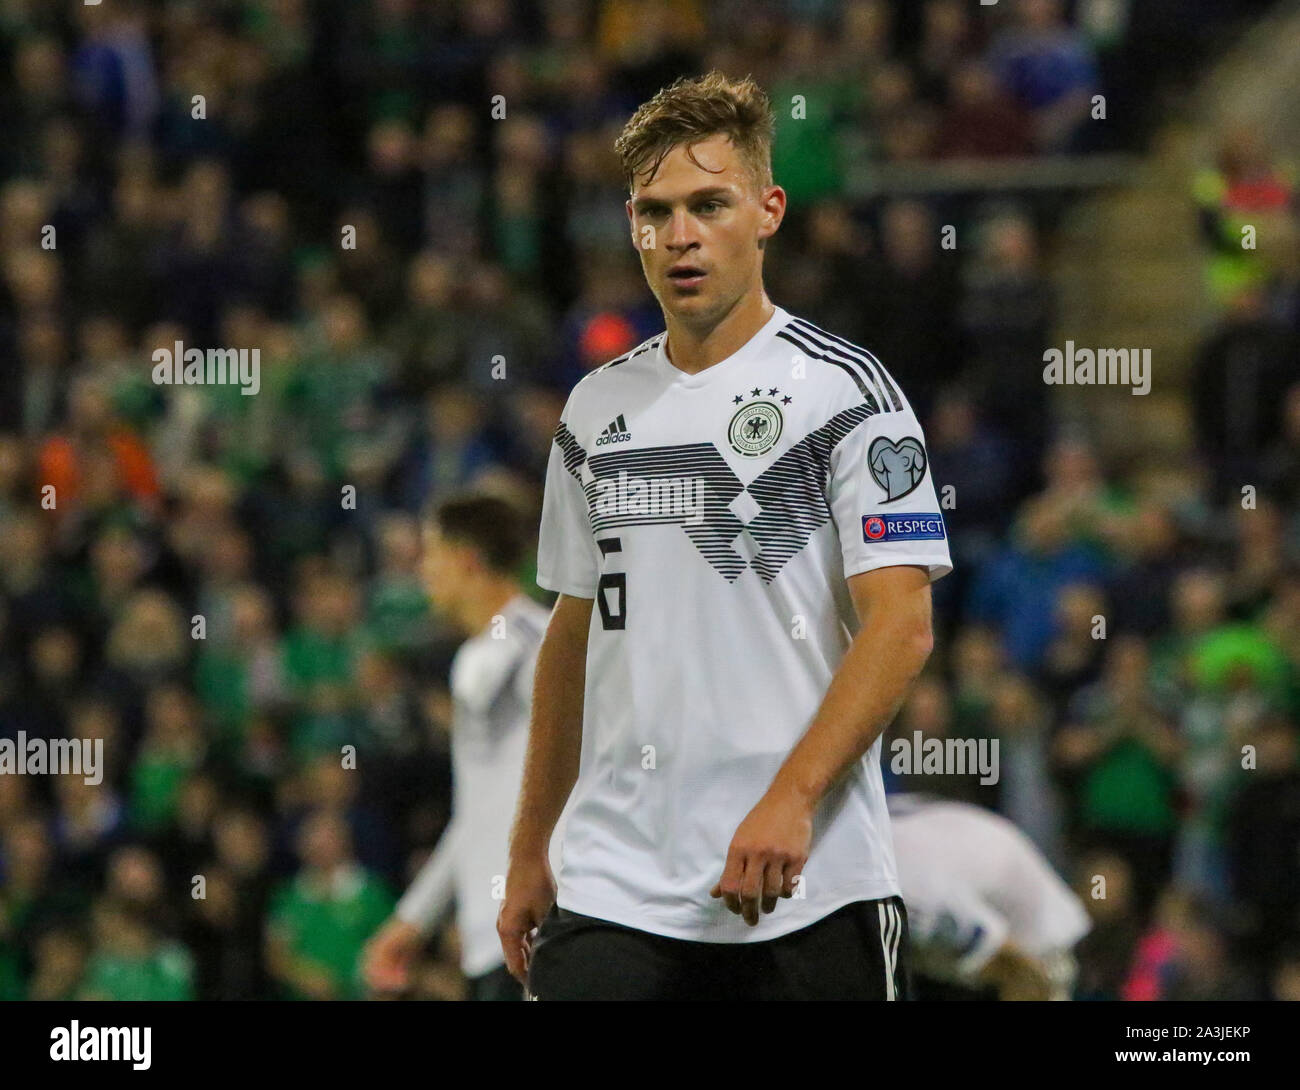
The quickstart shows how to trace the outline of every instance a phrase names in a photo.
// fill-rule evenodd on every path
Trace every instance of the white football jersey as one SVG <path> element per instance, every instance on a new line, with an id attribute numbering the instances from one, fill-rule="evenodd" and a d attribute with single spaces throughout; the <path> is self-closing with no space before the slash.
<path id="1" fill-rule="evenodd" d="M 766 791 L 779 767 L 807 729 L 858 626 L 845 577 L 888 565 L 919 565 L 935 580 L 952 566 L 920 425 L 901 391 L 874 356 L 779 309 L 737 353 L 697 374 L 684 373 L 667 360 L 664 332 L 580 380 L 567 401 L 548 466 L 539 549 L 538 582 L 556 592 L 595 600 L 588 646 L 581 762 L 562 845 L 557 900 L 560 907 L 666 936 L 713 942 L 763 941 L 806 926 L 849 902 L 898 894 L 876 743 L 821 804 L 800 890 L 752 929 L 711 896 L 737 826 Z"/>
<path id="2" fill-rule="evenodd" d="M 520 594 L 503 607 L 498 620 L 460 646 L 451 665 L 453 793 L 453 815 L 436 848 L 397 907 L 397 916 L 427 932 L 432 929 L 454 897 L 465 976 L 479 976 L 505 963 L 496 927 L 507 867 L 509 836 L 521 785 L 536 657 L 550 615 L 546 608 Z"/>
<path id="3" fill-rule="evenodd" d="M 1007 941 L 1050 967 L 1060 961 L 1092 927 L 1086 909 L 1025 834 L 1002 816 L 969 804 L 903 795 L 890 797 L 889 806 L 902 891 L 908 913 L 914 968 L 936 978 L 972 985 L 998 949 Z"/>

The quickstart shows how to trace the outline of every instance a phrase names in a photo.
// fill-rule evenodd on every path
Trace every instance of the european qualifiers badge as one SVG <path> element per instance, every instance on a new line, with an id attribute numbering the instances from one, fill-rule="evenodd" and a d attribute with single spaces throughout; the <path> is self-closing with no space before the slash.
<path id="1" fill-rule="evenodd" d="M 728 429 L 728 439 L 733 450 L 745 457 L 759 457 L 770 451 L 778 441 L 783 429 L 783 417 L 780 406 L 775 400 L 780 393 L 779 388 L 770 388 L 764 398 L 762 388 L 754 387 L 747 396 L 760 400 L 747 400 L 746 395 L 738 394 L 733 399 L 733 404 L 739 405 L 732 417 Z M 787 395 L 780 398 L 781 404 L 788 405 L 793 399 Z"/>
<path id="2" fill-rule="evenodd" d="M 924 447 L 918 439 L 908 436 L 896 441 L 882 436 L 876 438 L 869 447 L 868 460 L 870 471 L 874 479 L 886 493 L 885 502 L 896 500 L 908 494 L 918 486 L 924 477 L 928 460 Z"/>

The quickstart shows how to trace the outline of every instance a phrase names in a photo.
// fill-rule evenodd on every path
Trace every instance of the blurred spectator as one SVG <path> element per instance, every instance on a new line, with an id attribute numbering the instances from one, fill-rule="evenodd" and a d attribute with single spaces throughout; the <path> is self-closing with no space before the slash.
<path id="1" fill-rule="evenodd" d="M 1269 250 L 1248 242 L 1243 229 L 1249 226 L 1266 242 L 1295 213 L 1296 183 L 1292 168 L 1274 162 L 1253 125 L 1237 124 L 1223 135 L 1215 166 L 1197 172 L 1192 191 L 1198 207 L 1202 241 L 1208 246 L 1207 280 L 1212 296 L 1221 305 L 1231 305 L 1235 299 L 1262 289 L 1271 270 L 1268 261 Z"/>
<path id="2" fill-rule="evenodd" d="M 1089 852 L 1081 857 L 1077 866 L 1075 888 L 1091 915 L 1093 927 L 1075 949 L 1081 968 L 1075 996 L 1081 1000 L 1119 1000 L 1127 978 L 1134 951 L 1141 936 L 1141 920 L 1134 902 L 1133 869 L 1121 856 L 1103 852 Z"/>
<path id="3" fill-rule="evenodd" d="M 40 449 L 38 473 L 42 484 L 51 487 L 57 517 L 66 520 L 73 512 L 85 516 L 108 513 L 116 506 L 130 501 L 143 513 L 155 510 L 160 495 L 155 469 L 148 448 L 116 419 L 104 389 L 89 379 L 76 383 L 70 395 L 68 427 L 62 434 L 51 435 Z"/>
<path id="4" fill-rule="evenodd" d="M 1141 502 L 1134 515 L 1130 538 L 1111 583 L 1115 630 L 1132 632 L 1149 637 L 1167 630 L 1170 623 L 1170 605 L 1174 581 L 1178 573 L 1187 563 L 1183 536 L 1170 506 L 1156 501 Z"/>
<path id="5" fill-rule="evenodd" d="M 1110 641 L 1102 679 L 1077 693 L 1055 742 L 1056 758 L 1066 778 L 1073 801 L 1072 825 L 1076 837 L 1090 848 L 1115 852 L 1131 866 L 1135 889 L 1135 906 L 1140 914 L 1148 910 L 1171 868 L 1177 822 L 1176 771 L 1179 741 L 1166 699 L 1149 684 L 1146 648 L 1138 637 L 1122 636 Z"/>
<path id="6" fill-rule="evenodd" d="M 266 995 L 267 985 L 262 958 L 262 928 L 271 891 L 269 844 L 266 829 L 257 815 L 250 810 L 233 808 L 217 815 L 213 822 L 214 857 L 201 868 L 205 879 L 205 896 L 192 902 L 193 910 L 187 928 L 187 941 L 195 954 L 199 999 L 257 999 Z"/>
<path id="7" fill-rule="evenodd" d="M 195 998 L 193 960 L 186 948 L 159 935 L 145 910 L 110 898 L 101 898 L 93 909 L 95 941 L 77 998 L 108 1001 L 187 1000 Z"/>
<path id="8" fill-rule="evenodd" d="M 1098 77 L 1096 59 L 1085 37 L 1066 23 L 1063 0 L 1017 0 L 1016 24 L 1001 33 L 992 41 L 989 60 L 1003 87 L 1032 116 L 1035 146 L 1044 151 L 1073 151 L 1080 142 L 1081 127 L 1089 115 L 1091 94 L 1097 89 Z"/>
<path id="9" fill-rule="evenodd" d="M 999 740 L 1000 783 L 997 795 L 999 812 L 1014 822 L 1055 865 L 1065 863 L 1064 816 L 1058 790 L 1052 776 L 1050 708 L 1025 677 L 1007 673 L 997 678 L 992 687 L 988 712 L 992 735 Z"/>
<path id="10" fill-rule="evenodd" d="M 434 496 L 463 488 L 494 461 L 495 453 L 487 437 L 485 410 L 480 396 L 462 386 L 448 384 L 437 388 L 426 397 L 424 414 L 397 467 L 396 487 L 402 508 L 413 513 L 422 510 Z"/>
<path id="11" fill-rule="evenodd" d="M 1135 1001 L 1175 1000 L 1240 1000 L 1252 998 L 1248 983 L 1239 966 L 1230 958 L 1225 938 L 1209 919 L 1206 906 L 1199 904 L 1175 886 L 1162 896 L 1153 925 L 1139 942 L 1131 974 L 1123 988 L 1123 998 Z"/>
<path id="12" fill-rule="evenodd" d="M 1295 517 L 1300 510 L 1300 381 L 1290 384 L 1283 397 L 1280 434 L 1271 448 L 1267 450 L 1263 464 L 1263 478 L 1265 486 L 1292 516 L 1288 532 L 1293 540 L 1300 529 Z"/>
<path id="13" fill-rule="evenodd" d="M 939 226 L 932 211 L 918 201 L 902 200 L 888 203 L 880 214 L 879 257 L 869 262 L 860 277 L 860 290 L 873 303 L 858 321 L 871 323 L 841 334 L 854 343 L 866 344 L 905 388 L 916 412 L 925 420 L 939 389 L 956 376 L 954 364 L 958 358 L 956 329 L 953 324 L 958 291 L 954 262 L 940 247 Z"/>
<path id="14" fill-rule="evenodd" d="M 1300 752 L 1295 725 L 1278 713 L 1263 720 L 1249 738 L 1254 750 L 1253 766 L 1238 778 L 1244 782 L 1229 805 L 1225 827 L 1232 890 L 1244 911 L 1244 939 L 1251 965 L 1261 967 L 1281 961 L 1284 948 L 1300 940 L 1300 854 L 1296 849 L 1300 841 Z"/>
<path id="15" fill-rule="evenodd" d="M 951 75 L 951 102 L 942 117 L 937 137 L 938 154 L 944 158 L 976 158 L 987 159 L 1029 155 L 1032 143 L 1032 131 L 1029 116 L 1002 92 L 993 74 L 983 61 L 972 59 L 961 64 Z"/>
<path id="16" fill-rule="evenodd" d="M 322 810 L 308 818 L 298 836 L 298 851 L 302 866 L 300 873 L 274 895 L 267 924 L 267 963 L 285 998 L 310 999 L 353 999 L 361 997 L 359 958 L 366 938 L 385 920 L 395 904 L 393 896 L 355 861 L 346 824 L 335 814 Z"/>
<path id="17" fill-rule="evenodd" d="M 1051 342 L 1050 330 L 1055 319 L 1053 293 L 1040 267 L 1037 233 L 1031 220 L 1017 210 L 1003 210 L 992 215 L 980 227 L 975 258 L 964 270 L 958 316 L 969 357 L 964 377 L 983 419 L 1014 447 L 1013 466 L 1036 466 L 1045 451 L 1051 419 L 1049 389 L 1041 379 L 1042 356 Z M 1035 483 L 1023 469 L 1014 481 L 1015 495 L 1021 496 Z"/>
<path id="18" fill-rule="evenodd" d="M 1002 546 L 981 570 L 972 588 L 967 608 L 972 619 L 998 627 L 1012 664 L 1030 670 L 1038 670 L 1056 627 L 1056 604 L 1060 588 L 1075 583 L 1101 583 L 1104 569 L 1095 549 L 1078 540 L 1072 533 L 1071 514 L 1065 497 L 1044 494 L 1025 503 L 1013 531 L 1012 543 Z"/>
<path id="19" fill-rule="evenodd" d="M 1265 313 L 1263 295 L 1258 287 L 1246 287 L 1233 294 L 1223 323 L 1208 336 L 1198 352 L 1191 388 L 1198 451 L 1213 475 L 1216 500 L 1240 500 L 1244 484 L 1260 485 L 1259 468 L 1262 457 L 1282 436 L 1282 410 L 1286 402 L 1286 390 L 1295 382 L 1295 364 L 1300 342 L 1291 330 Z"/>

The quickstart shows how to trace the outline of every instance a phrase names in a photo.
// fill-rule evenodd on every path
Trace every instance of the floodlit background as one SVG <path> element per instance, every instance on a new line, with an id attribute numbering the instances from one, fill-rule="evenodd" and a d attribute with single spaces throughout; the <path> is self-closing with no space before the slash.
<path id="1" fill-rule="evenodd" d="M 761 81 L 778 110 L 774 171 L 792 206 L 766 262 L 772 300 L 876 352 L 922 415 L 957 569 L 936 585 L 938 650 L 890 733 L 1001 739 L 1001 782 L 919 776 L 902 784 L 995 807 L 1030 834 L 1085 899 L 1096 925 L 1080 949 L 1079 999 L 1300 998 L 1300 238 L 1296 230 L 1300 8 L 1255 0 L 785 0 L 103 0 L 0 0 L 0 737 L 103 738 L 108 770 L 99 787 L 71 777 L 0 775 L 0 997 L 234 998 L 294 996 L 263 954 L 267 927 L 297 935 L 336 998 L 360 996 L 355 960 L 448 818 L 449 631 L 429 610 L 417 576 L 419 511 L 467 485 L 495 488 L 536 512 L 547 451 L 567 390 L 587 371 L 663 328 L 629 242 L 613 139 L 635 106 L 676 77 L 715 68 Z M 261 348 L 261 389 L 154 386 L 151 351 L 175 343 Z M 1076 347 L 1151 349 L 1151 390 L 1045 385 L 1043 352 Z M 412 995 L 459 998 L 453 933 L 429 944 Z M 301 877 L 338 877 L 334 908 L 318 912 Z M 359 771 L 339 767 L 343 744 L 359 747 Z"/>

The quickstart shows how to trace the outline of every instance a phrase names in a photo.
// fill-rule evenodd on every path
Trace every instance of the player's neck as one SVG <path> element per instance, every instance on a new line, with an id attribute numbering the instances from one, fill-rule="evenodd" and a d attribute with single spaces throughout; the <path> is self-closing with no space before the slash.
<path id="1" fill-rule="evenodd" d="M 460 619 L 462 627 L 470 635 L 477 635 L 489 627 L 495 617 L 501 614 L 505 606 L 522 591 L 517 581 L 507 578 L 487 582 L 482 586 L 481 590 L 464 603 Z"/>
<path id="2" fill-rule="evenodd" d="M 716 323 L 702 328 L 692 327 L 666 312 L 665 317 L 668 336 L 664 348 L 670 363 L 683 372 L 696 374 L 731 356 L 746 344 L 762 328 L 775 312 L 775 307 L 760 286 L 758 292 L 747 294 Z"/>

